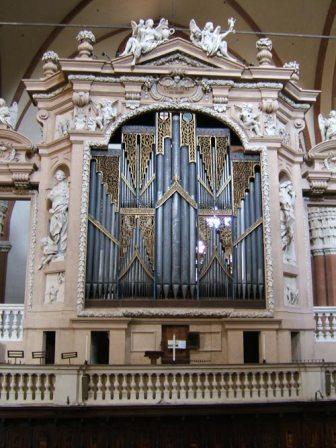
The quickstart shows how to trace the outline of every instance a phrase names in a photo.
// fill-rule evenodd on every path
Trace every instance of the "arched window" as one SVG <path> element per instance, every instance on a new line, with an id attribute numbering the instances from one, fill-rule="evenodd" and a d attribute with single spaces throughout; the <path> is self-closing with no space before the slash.
<path id="1" fill-rule="evenodd" d="M 259 155 L 244 153 L 235 134 L 216 120 L 186 111 L 176 112 L 164 111 L 141 116 L 121 128 L 114 136 L 106 151 L 92 151 L 90 182 L 86 298 L 91 300 L 154 299 L 160 301 L 174 300 L 191 301 L 198 300 L 226 303 L 251 301 L 261 303 L 264 299 L 264 276 L 261 183 Z"/>

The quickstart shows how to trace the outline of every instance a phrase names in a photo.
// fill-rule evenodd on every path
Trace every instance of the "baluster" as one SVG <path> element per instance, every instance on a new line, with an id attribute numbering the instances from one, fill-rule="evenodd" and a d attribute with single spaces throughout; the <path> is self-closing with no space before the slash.
<path id="1" fill-rule="evenodd" d="M 137 391 L 136 389 L 137 385 L 135 379 L 135 374 L 130 374 L 130 401 L 135 402 L 137 398 Z"/>
<path id="2" fill-rule="evenodd" d="M 171 397 L 172 401 L 176 401 L 178 397 L 177 388 L 177 384 L 176 375 L 174 372 L 172 375 L 172 381 L 171 386 L 172 390 L 171 393 Z"/>
<path id="3" fill-rule="evenodd" d="M 145 388 L 144 377 L 144 373 L 140 372 L 139 377 L 139 390 L 138 397 L 139 401 L 144 401 L 145 399 Z"/>
<path id="4" fill-rule="evenodd" d="M 190 388 L 192 383 L 191 382 L 191 375 L 188 373 L 184 373 L 186 374 L 182 374 L 181 383 L 183 380 L 183 387 L 182 387 L 184 394 L 183 398 L 186 400 L 189 400 L 190 398 Z"/>
<path id="5" fill-rule="evenodd" d="M 109 386 L 108 386 L 110 393 L 110 400 L 115 400 L 116 398 L 116 387 L 117 377 L 115 374 L 111 374 L 107 377 L 109 377 Z"/>
<path id="6" fill-rule="evenodd" d="M 121 374 L 122 379 L 121 384 L 121 399 L 123 402 L 128 400 L 127 379 L 127 374 Z"/>
<path id="7" fill-rule="evenodd" d="M 3 310 L 1 310 L 1 317 L 0 315 L 1 321 L 1 325 L 0 329 L 1 335 L 1 339 L 4 339 L 4 332 L 5 316 L 5 311 Z"/>
<path id="8" fill-rule="evenodd" d="M 102 393 L 102 374 L 100 373 L 98 373 L 96 377 L 96 390 L 95 397 L 96 401 L 101 401 L 103 400 Z"/>
<path id="9" fill-rule="evenodd" d="M 318 340 L 322 338 L 323 331 L 322 318 L 321 314 L 319 313 L 317 313 L 315 314 L 316 318 L 316 339 Z"/>
<path id="10" fill-rule="evenodd" d="M 165 373 L 163 374 L 164 376 L 163 386 L 164 390 L 163 389 L 164 396 L 164 401 L 167 402 L 170 398 L 169 390 L 169 386 L 168 373 Z"/>
<path id="11" fill-rule="evenodd" d="M 6 398 L 8 402 L 15 402 L 15 375 L 13 374 L 7 374 L 6 377 L 6 388 L 7 394 Z"/>
<path id="12" fill-rule="evenodd" d="M 264 372 L 262 375 L 261 381 L 262 389 L 263 393 L 262 396 L 268 398 L 270 395 L 270 387 L 269 372 Z"/>
<path id="13" fill-rule="evenodd" d="M 244 398 L 244 373 L 242 372 L 238 372 L 236 376 L 236 398 Z"/>
<path id="14" fill-rule="evenodd" d="M 335 315 L 333 311 L 331 312 L 330 313 L 329 318 L 330 336 L 333 341 L 335 338 Z"/>
<path id="15" fill-rule="evenodd" d="M 3 336 L 5 340 L 9 340 L 10 338 L 10 329 L 11 311 L 9 310 L 5 310 L 4 312 L 5 316 L 4 317 Z"/>
<path id="16" fill-rule="evenodd" d="M 33 374 L 29 374 L 28 372 L 27 381 L 27 390 L 26 394 L 27 398 L 27 401 L 33 401 L 34 399 L 34 381 Z"/>
<path id="17" fill-rule="evenodd" d="M 203 397 L 202 390 L 201 373 L 196 373 L 196 399 L 199 401 L 201 401 Z"/>
<path id="18" fill-rule="evenodd" d="M 46 378 L 46 400 L 51 401 L 53 401 L 54 395 L 55 385 L 56 379 L 54 374 L 48 374 Z"/>
<path id="19" fill-rule="evenodd" d="M 209 375 L 211 375 L 207 372 L 205 372 L 204 375 L 204 387 L 203 398 L 208 401 L 211 399 L 211 385 L 209 379 Z"/>
<path id="20" fill-rule="evenodd" d="M 23 311 L 19 310 L 18 312 L 17 319 L 17 337 L 19 341 L 22 338 L 23 334 Z"/>

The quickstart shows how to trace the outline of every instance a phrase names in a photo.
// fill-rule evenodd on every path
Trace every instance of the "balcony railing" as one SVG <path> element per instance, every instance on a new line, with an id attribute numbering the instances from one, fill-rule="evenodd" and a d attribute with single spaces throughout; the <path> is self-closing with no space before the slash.
<path id="1" fill-rule="evenodd" d="M 0 304 L 0 341 L 17 341 L 22 340 L 23 332 L 24 304 Z"/>
<path id="2" fill-rule="evenodd" d="M 139 366 L 117 367 L 89 366 L 85 367 L 60 365 L 52 366 L 4 365 L 0 366 L 0 405 L 29 405 L 33 404 L 46 405 L 132 405 L 197 404 L 218 404 L 305 401 L 320 399 L 336 399 L 336 364 L 321 364 L 295 364 L 243 366 L 204 366 L 200 367 L 186 366 Z"/>
<path id="3" fill-rule="evenodd" d="M 336 341 L 336 307 L 314 307 L 316 326 L 315 335 L 316 333 L 316 340 L 321 342 L 324 341 L 328 342 L 332 342 Z"/>

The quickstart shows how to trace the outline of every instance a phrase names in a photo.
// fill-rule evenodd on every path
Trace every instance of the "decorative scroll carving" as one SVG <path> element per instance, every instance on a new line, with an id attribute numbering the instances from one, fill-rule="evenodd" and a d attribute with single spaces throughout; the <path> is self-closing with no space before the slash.
<path id="1" fill-rule="evenodd" d="M 51 214 L 49 225 L 49 235 L 42 239 L 43 253 L 42 263 L 41 264 L 40 269 L 51 261 L 60 261 L 64 260 L 67 244 L 68 211 L 69 193 L 68 183 L 65 174 L 61 169 L 55 172 L 56 185 L 52 189 L 48 195 L 48 199 L 52 200 L 52 205 L 48 212 Z"/>
<path id="2" fill-rule="evenodd" d="M 323 142 L 324 141 L 334 139 L 336 139 L 336 110 L 331 110 L 328 117 L 324 118 L 322 114 L 319 114 L 318 119 L 320 129 Z"/>
<path id="3" fill-rule="evenodd" d="M 154 28 L 154 21 L 151 19 L 146 20 L 140 19 L 138 24 L 131 20 L 132 32 L 132 36 L 128 40 L 124 51 L 121 56 L 133 55 L 132 65 L 136 65 L 135 64 L 142 54 L 145 54 L 151 51 L 159 45 L 168 40 L 168 38 L 176 31 L 172 28 L 169 28 L 168 20 L 163 18 L 162 18 L 156 28 Z"/>
<path id="4" fill-rule="evenodd" d="M 181 101 L 192 102 L 198 102 L 203 98 L 205 94 L 210 92 L 212 88 L 205 79 L 202 81 L 193 79 L 184 75 L 180 70 L 174 70 L 170 76 L 165 76 L 161 78 L 151 78 L 146 81 L 143 86 L 143 89 L 146 94 L 151 96 L 154 100 L 172 103 L 180 103 Z"/>
<path id="5" fill-rule="evenodd" d="M 211 159 L 211 136 L 198 136 L 198 144 L 199 146 L 202 159 L 210 186 L 211 189 L 213 184 L 212 182 L 212 178 Z"/>
<path id="6" fill-rule="evenodd" d="M 138 218 L 141 235 L 144 241 L 145 246 L 147 254 L 149 258 L 152 268 L 154 268 L 154 237 L 155 229 L 154 231 L 155 221 L 155 217 L 152 215 L 139 215 Z"/>
<path id="7" fill-rule="evenodd" d="M 121 215 L 120 238 L 120 259 L 124 259 L 131 242 L 133 234 L 133 231 L 136 225 L 136 216 L 134 215 Z"/>
<path id="8" fill-rule="evenodd" d="M 308 209 L 308 218 L 310 233 L 310 239 L 312 255 L 321 255 L 321 253 L 336 254 L 336 207 L 312 207 Z"/>
<path id="9" fill-rule="evenodd" d="M 97 164 L 97 171 L 101 172 L 103 177 L 103 181 L 107 186 L 107 190 L 111 197 L 111 201 L 118 205 L 119 185 L 119 156 L 95 156 Z"/>
<path id="10" fill-rule="evenodd" d="M 189 150 L 189 162 L 196 162 L 196 148 L 195 125 L 196 127 L 195 119 L 195 115 L 189 112 L 185 112 L 181 114 L 180 126 L 181 128 L 181 146 L 187 146 Z"/>
<path id="11" fill-rule="evenodd" d="M 159 154 L 164 154 L 164 138 L 171 138 L 172 134 L 172 117 L 171 113 L 167 112 L 160 112 L 157 116 L 157 130 L 156 134 L 157 136 L 156 149 L 156 153 Z"/>
<path id="12" fill-rule="evenodd" d="M 8 201 L 4 200 L 0 200 L 0 236 L 1 238 L 4 234 L 4 229 L 6 216 L 8 208 Z"/>
<path id="13" fill-rule="evenodd" d="M 209 57 L 216 56 L 223 57 L 228 59 L 232 61 L 237 61 L 228 54 L 227 42 L 225 40 L 226 36 L 231 33 L 235 33 L 234 27 L 236 19 L 232 18 L 228 19 L 229 30 L 222 32 L 221 27 L 217 26 L 214 30 L 214 26 L 213 22 L 207 22 L 202 31 L 198 26 L 193 18 L 190 22 L 190 38 L 194 45 L 202 49 Z"/>
<path id="14" fill-rule="evenodd" d="M 141 157 L 140 170 L 140 186 L 142 186 L 144 181 L 149 162 L 153 151 L 153 147 L 155 138 L 154 134 L 140 134 L 140 139 L 141 149 L 140 153 Z"/>
<path id="15" fill-rule="evenodd" d="M 125 147 L 125 151 L 131 175 L 133 182 L 134 185 L 136 185 L 136 146 L 137 134 L 129 133 L 124 133 L 123 136 L 123 140 Z"/>
<path id="16" fill-rule="evenodd" d="M 280 229 L 282 245 L 283 257 L 283 261 L 290 264 L 295 263 L 294 242 L 294 228 L 295 216 L 294 212 L 295 198 L 295 194 L 292 182 L 290 181 L 285 181 L 280 184 Z"/>
<path id="17" fill-rule="evenodd" d="M 0 126 L 4 126 L 5 128 L 14 129 L 17 119 L 18 107 L 16 102 L 13 103 L 11 107 L 7 106 L 6 101 L 2 98 L 0 98 Z"/>
<path id="18" fill-rule="evenodd" d="M 255 174 L 255 166 L 259 164 L 253 161 L 233 161 L 232 168 L 233 183 L 234 193 L 234 210 L 235 214 L 240 205 L 240 201 L 244 198 L 245 191 L 248 187 L 250 178 L 253 178 Z"/>
<path id="19" fill-rule="evenodd" d="M 217 159 L 216 168 L 217 172 L 216 173 L 216 188 L 218 191 L 218 189 L 220 185 L 222 176 L 224 170 L 226 155 L 227 157 L 228 138 L 226 137 L 217 136 L 215 137 L 216 145 L 216 155 Z"/>

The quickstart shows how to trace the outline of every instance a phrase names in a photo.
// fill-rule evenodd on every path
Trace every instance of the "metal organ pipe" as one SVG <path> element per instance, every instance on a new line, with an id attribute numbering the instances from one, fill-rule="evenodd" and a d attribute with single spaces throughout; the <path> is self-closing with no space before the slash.
<path id="1" fill-rule="evenodd" d="M 190 225 L 189 221 L 190 215 L 189 210 L 190 206 L 184 199 L 181 202 L 181 274 L 182 294 L 185 299 L 187 292 L 189 288 L 190 268 L 190 241 L 189 237 L 190 231 Z M 189 181 L 188 170 L 189 156 L 187 147 L 181 147 L 181 168 L 182 174 L 181 183 L 185 191 L 189 191 Z"/>
<path id="2" fill-rule="evenodd" d="M 171 233 L 172 231 L 171 246 L 172 244 L 171 253 L 171 260 L 170 260 L 172 272 L 172 285 L 174 297 L 177 298 L 181 282 L 181 219 L 180 206 L 181 200 L 180 195 L 175 193 L 172 198 L 167 201 L 172 202 L 171 206 L 172 210 Z M 181 177 L 181 162 L 180 157 L 181 153 L 180 144 L 180 114 L 173 114 L 173 120 L 172 127 L 173 125 L 172 148 L 172 179 L 180 181 Z M 183 171 L 182 176 L 184 177 L 188 174 Z"/>
<path id="3" fill-rule="evenodd" d="M 155 237 L 156 251 L 155 249 L 156 257 L 156 269 L 157 289 L 156 293 L 159 298 L 162 290 L 163 273 L 162 262 L 163 236 L 163 207 L 159 207 L 156 211 L 156 224 L 155 231 L 156 239 Z M 164 161 L 164 156 L 159 153 L 156 157 L 156 180 L 157 178 L 156 187 L 156 195 L 158 201 L 163 195 L 164 187 L 163 183 Z"/>
<path id="4" fill-rule="evenodd" d="M 172 237 L 171 218 L 172 214 L 171 205 L 171 197 L 163 205 L 163 245 L 164 253 L 163 276 L 163 288 L 164 296 L 166 299 L 169 295 L 170 286 L 171 282 L 171 269 L 172 265 L 171 258 L 172 260 L 171 247 Z M 164 191 L 166 192 L 171 185 L 171 178 L 172 180 L 171 171 L 171 139 L 165 139 L 164 144 Z"/>

